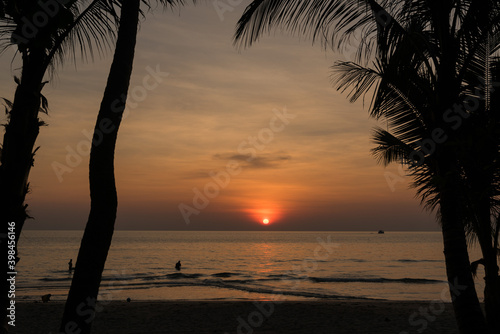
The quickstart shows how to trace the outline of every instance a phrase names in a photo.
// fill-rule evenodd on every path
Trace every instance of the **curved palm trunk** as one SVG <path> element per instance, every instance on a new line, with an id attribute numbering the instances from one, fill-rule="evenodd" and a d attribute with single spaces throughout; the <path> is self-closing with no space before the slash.
<path id="1" fill-rule="evenodd" d="M 492 204 L 492 198 L 494 198 L 494 191 L 490 188 L 494 187 L 495 157 L 497 156 L 495 143 L 491 143 L 490 136 L 483 136 L 478 132 L 483 131 L 489 127 L 483 125 L 471 133 L 471 138 L 467 142 L 477 142 L 476 147 L 484 148 L 482 150 L 477 148 L 471 152 L 467 149 L 466 160 L 470 161 L 464 164 L 464 171 L 466 176 L 463 181 L 467 194 L 466 198 L 468 215 L 470 221 L 467 222 L 479 244 L 483 257 L 475 262 L 484 266 L 485 273 L 484 278 L 485 285 L 484 292 L 484 302 L 486 319 L 490 332 L 495 333 L 500 333 L 500 312 L 499 269 L 497 261 L 497 241 L 496 229 L 493 224 L 491 213 L 494 208 Z M 491 118 L 483 111 L 485 117 Z"/>
<path id="2" fill-rule="evenodd" d="M 479 225 L 479 231 L 476 232 L 483 256 L 485 273 L 484 282 L 485 280 L 484 299 L 486 318 L 490 332 L 493 333 L 500 333 L 500 284 L 499 267 L 497 261 L 497 253 L 495 239 L 495 233 L 492 233 L 492 229 L 486 228 L 491 226 L 490 208 L 488 199 L 481 211 L 484 213 Z"/>
<path id="3" fill-rule="evenodd" d="M 477 295 L 471 269 L 465 232 L 465 215 L 463 205 L 463 196 L 460 189 L 461 179 L 460 169 L 458 165 L 456 148 L 449 147 L 446 144 L 437 148 L 435 153 L 437 166 L 437 176 L 440 181 L 440 208 L 444 249 L 447 276 L 456 320 L 460 334 L 470 334 L 487 333 L 487 326 Z M 460 100 L 460 83 L 456 77 L 456 69 L 460 47 L 450 30 L 450 2 L 433 2 L 428 4 L 433 11 L 432 23 L 435 37 L 439 41 L 440 51 L 440 61 L 436 68 L 437 79 L 436 88 L 436 110 L 443 112 Z M 438 124 L 445 129 L 449 129 L 449 124 Z M 449 141 L 453 143 L 454 138 L 450 135 Z"/>
<path id="4" fill-rule="evenodd" d="M 443 197 L 441 204 L 441 219 L 447 277 L 450 288 L 450 293 L 456 319 L 460 334 L 468 334 L 487 333 L 485 320 L 481 309 L 475 288 L 470 266 L 464 229 L 455 211 L 457 202 L 450 198 Z"/>
<path id="5" fill-rule="evenodd" d="M 56 52 L 71 32 L 75 25 L 83 16 L 79 17 L 69 25 L 64 27 L 69 29 L 59 35 L 56 30 L 63 28 L 58 23 L 64 23 L 61 17 L 68 18 L 69 10 L 78 0 L 65 1 L 65 10 L 59 10 L 53 15 L 49 15 L 47 23 L 37 31 L 37 36 L 29 40 L 19 52 L 22 56 L 22 68 L 21 79 L 17 86 L 10 115 L 10 119 L 5 129 L 2 148 L 0 152 L 0 224 L 4 226 L 0 238 L 3 254 L 8 254 L 5 245 L 5 234 L 9 222 L 15 222 L 15 254 L 18 261 L 18 242 L 28 214 L 26 208 L 25 200 L 29 185 L 28 181 L 31 168 L 34 164 L 35 144 L 39 133 L 40 123 L 38 116 L 40 110 L 44 75 Z M 24 13 L 23 18 L 16 18 L 12 14 L 12 9 L 7 11 L 2 7 L 0 11 L 3 18 L 10 16 L 19 30 L 33 14 L 37 12 L 45 14 L 41 6 L 46 2 L 32 3 L 21 3 L 14 5 L 16 13 L 20 12 Z M 7 332 L 6 319 L 7 314 L 5 311 L 9 304 L 5 291 L 9 291 L 6 280 L 2 279 L 1 289 L 3 296 L 0 300 L 0 307 L 2 308 L 3 324 L 0 328 L 0 333 Z M 81 14 L 88 14 L 91 5 Z M 12 272 L 11 268 L 7 267 L 7 272 Z M 9 1 L 14 4 L 20 1 Z M 31 43 L 34 39 L 38 43 Z M 53 43 L 56 36 L 57 40 Z"/>
<path id="6" fill-rule="evenodd" d="M 499 268 L 497 262 L 497 258 L 495 250 L 490 247 L 487 252 L 483 252 L 485 263 L 485 278 L 484 276 L 485 283 L 484 298 L 486 317 L 488 324 L 491 333 L 500 333 L 500 278 L 498 272 Z"/>
<path id="7" fill-rule="evenodd" d="M 3 233 L 1 241 L 3 254 L 7 254 L 7 230 L 9 221 L 15 223 L 15 254 L 17 257 L 17 247 L 20 235 L 26 219 L 28 216 L 26 211 L 25 198 L 28 191 L 28 177 L 33 164 L 34 148 L 40 127 L 38 115 L 40 109 L 42 81 L 44 72 L 43 63 L 43 54 L 33 51 L 28 55 L 24 55 L 21 80 L 17 87 L 10 115 L 10 120 L 6 126 L 1 154 L 0 177 L 0 223 L 3 227 Z M 9 304 L 7 296 L 9 289 L 7 282 L 7 273 L 14 271 L 7 267 L 2 280 L 1 290 L 4 297 L 0 301 L 3 322 L 2 331 L 7 333 L 7 314 L 6 310 Z"/>
<path id="8" fill-rule="evenodd" d="M 91 208 L 88 220 L 79 251 L 72 283 L 66 303 L 61 325 L 60 332 L 64 333 L 69 332 L 90 333 L 91 327 L 95 314 L 95 303 L 97 298 L 103 270 L 112 238 L 116 216 L 117 204 L 117 196 L 114 175 L 114 154 L 117 135 L 125 104 L 116 102 L 124 100 L 127 95 L 132 68 L 137 31 L 140 0 L 127 0 L 122 3 L 120 25 L 115 52 L 102 102 L 100 108 L 95 129 L 90 158 L 89 178 L 90 182 Z M 97 132 L 103 136 L 98 139 Z"/>
<path id="9" fill-rule="evenodd" d="M 471 269 L 464 226 L 464 215 L 459 185 L 460 177 L 458 169 L 454 163 L 454 155 L 444 151 L 439 153 L 438 168 L 438 177 L 443 180 L 440 196 L 440 204 L 441 224 L 443 239 L 447 278 L 450 289 L 450 294 L 459 331 L 462 334 L 473 334 L 488 333 L 485 319 L 480 306 L 476 291 Z"/>

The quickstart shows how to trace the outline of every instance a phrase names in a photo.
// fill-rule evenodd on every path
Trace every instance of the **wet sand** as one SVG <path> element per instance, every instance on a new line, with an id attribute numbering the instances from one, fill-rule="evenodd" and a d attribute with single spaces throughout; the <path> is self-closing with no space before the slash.
<path id="1" fill-rule="evenodd" d="M 92 333 L 106 334 L 161 333 L 303 333 L 311 334 L 322 333 L 392 333 L 396 334 L 417 333 L 458 333 L 454 318 L 451 304 L 439 302 L 406 302 L 357 300 L 337 301 L 289 301 L 278 303 L 272 302 L 230 301 L 162 301 L 158 302 L 144 301 L 120 302 L 116 301 L 98 306 L 99 311 L 94 322 Z M 60 302 L 38 303 L 32 302 L 17 302 L 16 307 L 16 327 L 11 329 L 11 333 L 36 334 L 57 334 L 64 304 Z"/>

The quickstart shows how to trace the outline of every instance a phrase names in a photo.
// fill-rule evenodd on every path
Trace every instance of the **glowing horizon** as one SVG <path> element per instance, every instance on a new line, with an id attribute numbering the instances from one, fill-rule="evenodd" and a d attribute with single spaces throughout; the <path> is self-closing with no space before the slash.
<path id="1" fill-rule="evenodd" d="M 219 229 L 223 230 L 262 229 L 376 230 L 383 229 L 433 230 L 438 228 L 431 215 L 422 212 L 412 190 L 407 190 L 408 181 L 394 165 L 384 170 L 370 154 L 370 133 L 375 122 L 370 120 L 362 103 L 351 104 L 330 85 L 329 68 L 339 56 L 284 35 L 265 38 L 250 48 L 238 52 L 231 43 L 235 23 L 249 1 L 238 6 L 221 21 L 212 6 L 185 6 L 179 15 L 159 12 L 142 22 L 127 107 L 128 111 L 119 131 L 115 160 L 115 169 L 119 202 L 116 229 Z M 78 64 L 77 72 L 70 66 L 60 69 L 42 93 L 48 98 L 50 109 L 49 116 L 41 115 L 50 126 L 42 128 L 37 143 L 40 147 L 30 176 L 31 192 L 27 198 L 30 214 L 36 218 L 26 224 L 26 228 L 57 229 L 83 229 L 89 211 L 88 158 L 85 148 L 93 129 L 111 59 L 108 54 L 105 59 L 89 64 Z M 19 75 L 16 64 L 11 64 L 11 50 L 1 58 L 3 68 L 11 74 L 0 79 L 1 96 L 11 100 L 14 93 L 13 75 Z"/>

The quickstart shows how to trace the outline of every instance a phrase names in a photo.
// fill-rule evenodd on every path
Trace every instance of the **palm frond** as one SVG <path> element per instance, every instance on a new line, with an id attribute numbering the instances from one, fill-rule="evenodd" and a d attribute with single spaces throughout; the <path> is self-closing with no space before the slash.
<path id="1" fill-rule="evenodd" d="M 420 202 L 426 210 L 430 211 L 434 211 L 438 207 L 440 199 L 440 189 L 442 188 L 446 181 L 436 175 L 434 171 L 430 169 L 428 165 L 424 165 L 420 166 L 417 166 L 412 173 L 413 178 L 413 182 L 410 187 L 416 189 L 416 197 L 420 199 Z"/>
<path id="2" fill-rule="evenodd" d="M 49 51 L 46 65 L 53 65 L 62 64 L 64 59 L 69 55 L 75 63 L 77 54 L 86 62 L 89 58 L 94 61 L 94 53 L 97 52 L 101 56 L 111 49 L 112 43 L 115 39 L 119 18 L 115 8 L 119 4 L 115 1 L 94 0 L 92 1 L 79 1 L 69 8 L 74 18 L 73 22 L 55 35 L 53 46 Z"/>
<path id="3" fill-rule="evenodd" d="M 44 95 L 40 94 L 41 96 L 41 102 L 40 111 L 43 113 L 48 114 L 49 109 L 48 102 L 47 98 Z"/>
<path id="4" fill-rule="evenodd" d="M 332 71 L 331 79 L 332 83 L 335 83 L 337 89 L 343 93 L 350 89 L 347 94 L 351 103 L 357 101 L 359 97 L 367 93 L 380 78 L 379 72 L 370 68 L 359 65 L 353 62 L 346 62 L 340 61 L 335 63 L 332 67 L 333 73 Z"/>
<path id="5" fill-rule="evenodd" d="M 68 56 L 75 64 L 78 55 L 83 61 L 94 60 L 95 54 L 101 57 L 111 50 L 116 37 L 116 32 L 119 25 L 119 17 L 118 10 L 121 6 L 121 0 L 73 0 L 67 8 L 73 18 L 69 24 L 58 30 L 54 36 L 52 46 L 48 52 L 47 61 L 45 65 L 54 67 L 63 63 Z M 185 0 L 157 0 L 156 2 L 165 7 L 172 7 L 184 4 Z M 150 0 L 142 0 L 149 10 L 151 9 Z M 191 1 L 196 4 L 196 0 Z"/>
<path id="6" fill-rule="evenodd" d="M 372 0 L 338 0 L 328 1 L 314 0 L 310 1 L 290 0 L 256 0 L 249 5 L 238 22 L 233 42 L 240 47 L 249 46 L 256 42 L 263 33 L 268 33 L 272 30 L 280 28 L 294 34 L 298 34 L 312 38 L 313 43 L 318 40 L 326 46 L 330 45 L 337 48 L 348 43 L 350 38 L 358 31 L 362 31 L 362 39 L 359 43 L 358 55 L 357 60 L 361 59 L 363 53 L 365 58 L 369 58 L 374 46 L 374 40 L 380 19 L 384 17 L 390 19 L 392 10 L 397 11 L 397 7 L 393 6 L 391 1 L 384 0 L 379 3 Z M 380 6 L 382 12 L 374 12 L 375 6 Z"/>
<path id="7" fill-rule="evenodd" d="M 480 263 L 481 264 L 484 266 L 484 259 L 481 258 L 481 259 L 474 261 L 470 264 L 471 271 L 474 277 L 477 277 L 477 271 Z"/>
<path id="8" fill-rule="evenodd" d="M 0 57 L 12 44 L 12 36 L 13 34 L 16 29 L 17 25 L 12 18 L 9 17 L 4 13 L 3 12 L 1 17 L 0 15 Z"/>
<path id="9" fill-rule="evenodd" d="M 8 114 L 13 107 L 13 103 L 9 100 L 5 98 L 2 98 L 3 102 L 4 100 L 5 108 L 5 114 Z"/>
<path id="10" fill-rule="evenodd" d="M 415 148 L 396 137 L 386 130 L 378 127 L 373 130 L 372 139 L 377 146 L 371 150 L 371 151 L 378 163 L 382 164 L 386 166 L 394 162 L 400 163 L 404 165 L 410 163 L 411 155 Z"/>

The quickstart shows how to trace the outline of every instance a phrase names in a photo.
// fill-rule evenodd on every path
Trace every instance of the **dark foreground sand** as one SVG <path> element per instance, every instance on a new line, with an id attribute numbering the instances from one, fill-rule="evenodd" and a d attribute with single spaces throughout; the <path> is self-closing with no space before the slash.
<path id="1" fill-rule="evenodd" d="M 284 302 L 279 304 L 268 302 L 259 303 L 249 302 L 208 301 L 126 302 L 114 302 L 103 305 L 94 322 L 93 333 L 105 334 L 158 333 L 308 333 L 392 333 L 396 334 L 417 333 L 457 333 L 451 305 L 438 302 L 400 302 L 378 301 L 352 301 Z M 56 334 L 63 309 L 62 302 L 37 303 L 17 302 L 16 327 L 11 332 L 22 334 Z"/>

